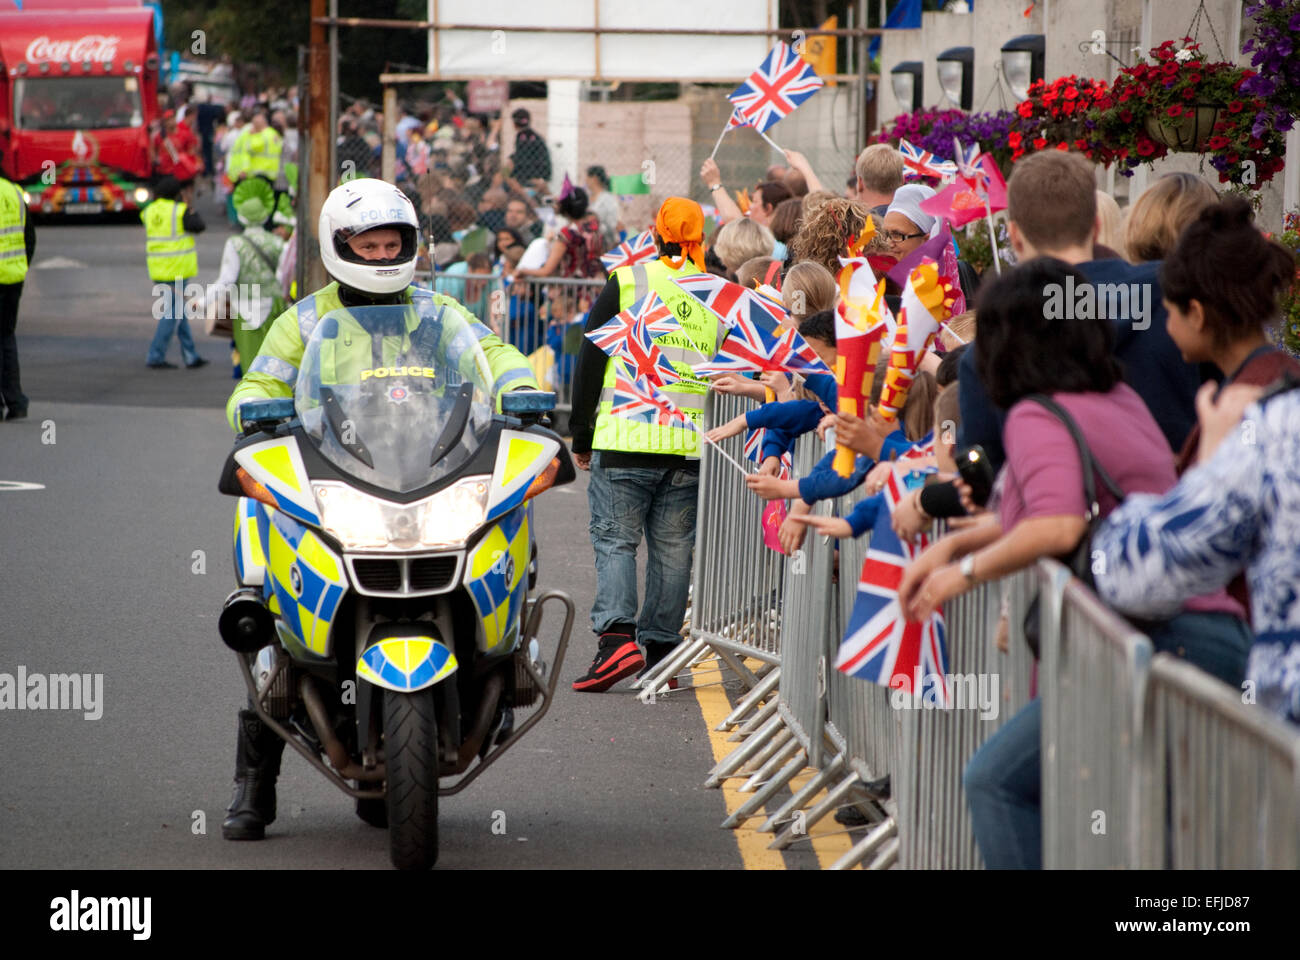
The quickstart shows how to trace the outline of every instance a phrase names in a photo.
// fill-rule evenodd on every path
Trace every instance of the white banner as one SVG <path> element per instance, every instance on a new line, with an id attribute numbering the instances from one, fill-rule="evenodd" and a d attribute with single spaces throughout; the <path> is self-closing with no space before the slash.
<path id="1" fill-rule="evenodd" d="M 643 34 L 600 35 L 572 32 L 528 32 L 504 27 L 492 30 L 437 30 L 435 46 L 431 31 L 429 72 L 445 77 L 575 78 L 739 81 L 757 67 L 778 37 L 756 36 L 688 36 Z M 495 25 L 595 28 L 598 2 L 600 28 L 762 30 L 777 24 L 777 0 L 718 0 L 707 5 L 696 0 L 661 0 L 643 5 L 622 0 L 541 0 L 525 5 L 516 0 L 437 0 L 438 22 L 453 25 Z"/>

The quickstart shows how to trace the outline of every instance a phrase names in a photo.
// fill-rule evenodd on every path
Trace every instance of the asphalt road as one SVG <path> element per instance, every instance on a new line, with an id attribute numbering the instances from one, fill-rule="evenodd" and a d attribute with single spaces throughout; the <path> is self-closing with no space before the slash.
<path id="1" fill-rule="evenodd" d="M 43 225 L 21 305 L 18 333 L 24 389 L 31 399 L 29 420 L 0 424 L 0 480 L 42 484 L 44 489 L 0 490 L 0 672 L 103 673 L 102 718 L 52 711 L 0 711 L 0 868 L 383 868 L 388 866 L 386 836 L 355 818 L 351 801 L 286 748 L 277 819 L 264 843 L 225 843 L 218 828 L 230 793 L 237 709 L 245 696 L 235 662 L 216 634 L 216 614 L 233 585 L 230 556 L 233 501 L 215 490 L 231 437 L 222 410 L 233 383 L 226 344 L 195 331 L 201 354 L 213 362 L 202 370 L 153 371 L 144 364 L 154 326 L 142 227 L 122 224 Z M 717 827 L 726 814 L 723 795 L 700 786 L 714 759 L 699 703 L 689 691 L 643 706 L 625 684 L 604 695 L 577 695 L 567 688 L 595 651 L 586 616 L 595 591 L 583 474 L 576 485 L 546 494 L 538 504 L 542 587 L 570 591 L 579 614 L 558 700 L 543 722 L 465 792 L 441 801 L 441 868 L 740 868 L 736 835 Z M 214 279 L 227 229 L 218 223 L 199 239 L 200 280 Z M 817 866 L 811 850 L 797 848 L 776 862 L 795 869 Z M 168 359 L 180 362 L 174 341 Z"/>

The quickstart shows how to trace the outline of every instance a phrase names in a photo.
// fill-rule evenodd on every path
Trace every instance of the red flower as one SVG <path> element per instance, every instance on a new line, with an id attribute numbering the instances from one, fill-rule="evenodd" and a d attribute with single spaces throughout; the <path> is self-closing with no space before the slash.
<path id="1" fill-rule="evenodd" d="M 1012 131 L 1008 137 L 1007 145 L 1013 148 L 1020 148 L 1023 138 L 1021 133 L 1017 131 Z"/>
<path id="2" fill-rule="evenodd" d="M 1224 183 L 1229 181 L 1230 177 L 1229 173 L 1226 171 L 1219 173 L 1219 182 Z"/>
<path id="3" fill-rule="evenodd" d="M 1068 146 L 1063 142 L 1059 142 L 1061 143 L 1056 144 L 1055 149 L 1062 151 L 1068 151 Z"/>
<path id="4" fill-rule="evenodd" d="M 1032 117 L 1033 111 L 1033 103 L 1027 100 L 1020 103 L 1017 109 L 1017 111 L 1021 117 L 1028 118 Z"/>
<path id="5" fill-rule="evenodd" d="M 1125 102 L 1131 99 L 1132 95 L 1129 91 L 1124 91 L 1118 99 L 1120 103 Z"/>
<path id="6" fill-rule="evenodd" d="M 1180 104 L 1175 104 L 1167 108 L 1166 114 L 1171 117 L 1177 117 L 1183 115 L 1184 111 L 1184 107 Z"/>
<path id="7" fill-rule="evenodd" d="M 1062 105 L 1062 111 L 1067 115 L 1074 113 L 1075 103 L 1072 101 L 1066 100 Z"/>
<path id="8" fill-rule="evenodd" d="M 1187 78 L 1189 82 L 1194 83 L 1200 83 L 1202 79 L 1202 75 L 1199 73 L 1192 73 Z"/>
<path id="9" fill-rule="evenodd" d="M 1156 147 L 1153 141 L 1145 137 L 1141 137 L 1138 142 L 1136 149 L 1139 155 L 1145 157 L 1150 156 L 1156 151 Z"/>
<path id="10" fill-rule="evenodd" d="M 1132 111 L 1126 108 L 1121 110 L 1119 115 L 1122 122 L 1127 123 L 1131 123 L 1133 120 L 1133 116 Z"/>
<path id="11" fill-rule="evenodd" d="M 1079 95 L 1078 91 L 1075 87 L 1071 86 L 1065 89 L 1063 96 L 1067 99 L 1071 100 L 1076 99 Z"/>
<path id="12" fill-rule="evenodd" d="M 1177 62 L 1172 61 L 1167 63 L 1166 63 L 1162 69 L 1166 77 L 1171 77 L 1176 76 L 1179 71 L 1179 66 Z"/>
<path id="13" fill-rule="evenodd" d="M 1075 149 L 1081 150 L 1085 150 L 1087 147 L 1087 141 L 1081 138 L 1074 141 L 1074 145 Z"/>
<path id="14" fill-rule="evenodd" d="M 1032 145 L 1035 150 L 1041 150 L 1045 148 L 1047 144 L 1047 140 L 1041 137 L 1033 140 Z"/>
<path id="15" fill-rule="evenodd" d="M 1227 137 L 1219 136 L 1213 136 L 1208 140 L 1207 145 L 1211 150 L 1219 150 L 1229 145 L 1230 141 Z"/>
<path id="16" fill-rule="evenodd" d="M 1196 90 L 1190 87 L 1184 89 L 1181 95 L 1185 99 L 1190 100 L 1196 96 Z"/>
<path id="17" fill-rule="evenodd" d="M 1243 101 L 1235 100 L 1229 103 L 1228 107 L 1229 113 L 1235 114 L 1240 112 L 1244 107 Z"/>

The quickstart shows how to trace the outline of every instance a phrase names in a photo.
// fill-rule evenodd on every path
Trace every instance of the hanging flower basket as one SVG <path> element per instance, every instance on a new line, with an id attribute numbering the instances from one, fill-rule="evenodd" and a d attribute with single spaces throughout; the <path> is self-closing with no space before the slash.
<path id="1" fill-rule="evenodd" d="M 1229 62 L 1210 62 L 1190 38 L 1184 38 L 1180 50 L 1171 39 L 1150 51 L 1150 59 L 1124 69 L 1107 92 L 1097 99 L 1085 124 L 1089 155 L 1103 164 L 1119 163 L 1119 172 L 1128 177 L 1139 164 L 1152 164 L 1172 151 L 1201 153 L 1219 173 L 1219 180 L 1255 190 L 1284 166 L 1285 139 L 1277 129 L 1258 130 L 1258 119 L 1265 102 L 1242 89 L 1256 74 Z"/>
<path id="2" fill-rule="evenodd" d="M 1145 122 L 1147 134 L 1154 140 L 1165 145 L 1170 151 L 1199 153 L 1204 152 L 1224 107 L 1220 104 L 1196 103 L 1186 106 L 1179 117 L 1159 116 L 1149 113 Z"/>

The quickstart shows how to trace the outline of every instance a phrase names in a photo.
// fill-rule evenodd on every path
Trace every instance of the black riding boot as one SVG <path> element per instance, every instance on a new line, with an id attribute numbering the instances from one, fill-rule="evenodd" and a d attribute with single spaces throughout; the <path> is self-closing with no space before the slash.
<path id="1" fill-rule="evenodd" d="M 240 710 L 234 795 L 222 825 L 222 836 L 228 840 L 263 840 L 266 826 L 274 822 L 276 811 L 275 786 L 285 742 L 265 725 L 253 710 Z"/>

